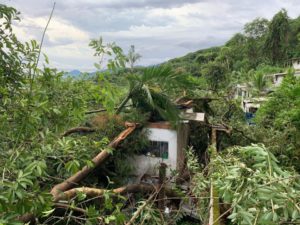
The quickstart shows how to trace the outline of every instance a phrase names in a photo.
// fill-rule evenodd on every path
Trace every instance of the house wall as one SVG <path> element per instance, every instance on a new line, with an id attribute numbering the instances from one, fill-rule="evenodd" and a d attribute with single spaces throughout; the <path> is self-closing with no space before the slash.
<path id="1" fill-rule="evenodd" d="M 282 82 L 284 78 L 283 74 L 282 76 L 275 76 L 274 83 L 274 84 L 276 87 L 281 85 Z"/>
<path id="2" fill-rule="evenodd" d="M 130 161 L 133 166 L 133 175 L 139 176 L 144 174 L 153 175 L 158 175 L 158 169 L 160 162 L 164 162 L 168 166 L 167 175 L 169 175 L 171 171 L 176 169 L 177 165 L 177 132 L 176 130 L 161 128 L 146 128 L 148 132 L 148 137 L 150 141 L 161 141 L 168 142 L 168 159 L 164 159 L 145 155 L 135 155 Z"/>
<path id="3" fill-rule="evenodd" d="M 177 133 L 178 138 L 177 139 L 177 164 L 176 168 L 180 175 L 183 174 L 185 167 L 185 150 L 188 144 L 189 130 L 189 124 L 187 123 L 181 123 L 179 126 Z"/>
<path id="4" fill-rule="evenodd" d="M 293 68 L 297 70 L 300 70 L 300 59 L 293 61 Z"/>

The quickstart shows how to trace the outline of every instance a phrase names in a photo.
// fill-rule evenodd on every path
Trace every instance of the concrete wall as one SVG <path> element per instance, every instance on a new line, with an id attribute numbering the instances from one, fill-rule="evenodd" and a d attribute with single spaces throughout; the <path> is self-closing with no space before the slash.
<path id="1" fill-rule="evenodd" d="M 282 76 L 276 76 L 274 80 L 274 86 L 276 87 L 280 86 L 284 78 L 283 74 Z"/>
<path id="2" fill-rule="evenodd" d="M 159 174 L 157 169 L 160 163 L 160 162 L 164 162 L 168 167 L 167 173 L 169 176 L 170 172 L 170 169 L 175 170 L 177 166 L 177 131 L 175 130 L 170 129 L 152 128 L 145 128 L 147 129 L 149 134 L 148 136 L 150 141 L 161 141 L 168 142 L 168 159 L 163 159 L 161 158 L 144 155 L 137 155 L 133 157 L 130 161 L 132 164 L 134 168 L 133 173 L 134 175 L 139 176 L 145 174 L 151 175 L 155 175 Z"/>
<path id="3" fill-rule="evenodd" d="M 294 60 L 293 63 L 293 68 L 297 70 L 300 70 L 300 59 L 296 60 Z"/>

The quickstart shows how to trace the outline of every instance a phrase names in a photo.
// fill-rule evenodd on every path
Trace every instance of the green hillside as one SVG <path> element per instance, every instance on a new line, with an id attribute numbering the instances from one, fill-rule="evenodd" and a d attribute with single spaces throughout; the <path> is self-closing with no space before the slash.
<path id="1" fill-rule="evenodd" d="M 300 17 L 295 19 L 289 18 L 286 10 L 281 10 L 270 20 L 262 18 L 258 18 L 245 25 L 242 32 L 236 34 L 222 46 L 205 49 L 190 53 L 182 57 L 169 60 L 167 64 L 182 71 L 185 71 L 197 77 L 204 76 L 210 81 L 210 85 L 213 86 L 212 82 L 216 81 L 228 84 L 233 81 L 246 81 L 250 79 L 249 71 L 256 70 L 262 70 L 267 73 L 270 72 L 280 72 L 290 65 L 288 60 L 293 58 L 300 57 Z"/>

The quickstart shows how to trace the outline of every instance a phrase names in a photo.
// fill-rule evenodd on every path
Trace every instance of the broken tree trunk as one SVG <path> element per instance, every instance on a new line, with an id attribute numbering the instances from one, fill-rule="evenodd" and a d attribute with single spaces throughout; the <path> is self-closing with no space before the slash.
<path id="1" fill-rule="evenodd" d="M 71 189 L 57 195 L 55 196 L 57 197 L 52 200 L 55 202 L 54 206 L 56 206 L 57 202 L 63 200 L 67 200 L 71 199 L 77 195 L 77 193 L 81 192 L 85 194 L 89 197 L 98 197 L 103 196 L 104 192 L 109 191 L 116 194 L 139 193 L 137 192 L 146 193 L 157 193 L 159 189 L 159 186 L 156 186 L 148 184 L 131 184 L 129 185 L 110 190 L 85 187 L 75 188 Z M 26 223 L 32 221 L 33 221 L 33 223 L 35 218 L 33 213 L 29 213 L 19 217 L 18 220 L 24 223 Z M 178 193 L 169 188 L 166 188 L 165 191 L 166 196 L 173 197 L 178 197 Z"/>
<path id="2" fill-rule="evenodd" d="M 159 185 L 158 202 L 158 209 L 162 210 L 160 211 L 164 210 L 165 202 L 165 187 L 166 175 L 166 171 L 167 165 L 165 163 L 161 163 L 160 165 L 159 172 Z"/>
<path id="3" fill-rule="evenodd" d="M 72 128 L 64 132 L 61 136 L 64 137 L 69 135 L 73 133 L 82 132 L 88 133 L 89 132 L 93 132 L 97 130 L 95 128 L 85 127 L 74 127 L 76 128 Z"/>
<path id="4" fill-rule="evenodd" d="M 59 199 L 59 195 L 68 190 L 85 178 L 97 167 L 103 163 L 104 161 L 110 154 L 107 150 L 102 150 L 99 154 L 92 159 L 92 161 L 94 165 L 94 167 L 90 167 L 86 166 L 75 174 L 67 179 L 61 183 L 54 186 L 52 189 L 50 193 L 52 194 L 54 199 Z M 136 126 L 136 124 L 132 123 L 125 123 L 127 129 L 120 133 L 108 146 L 108 148 L 114 148 L 123 140 L 135 130 Z"/>
<path id="5" fill-rule="evenodd" d="M 71 199 L 76 196 L 79 192 L 86 194 L 89 197 L 97 197 L 101 196 L 106 192 L 108 191 L 117 194 L 135 193 L 140 192 L 145 193 L 149 192 L 153 192 L 157 190 L 157 187 L 147 184 L 129 184 L 129 185 L 110 190 L 86 187 L 74 188 L 66 191 L 58 196 L 57 197 L 54 201 L 67 200 Z M 169 191 L 170 195 L 174 195 L 170 189 Z"/>
<path id="6" fill-rule="evenodd" d="M 209 225 L 220 225 L 220 223 L 218 219 L 220 215 L 219 202 L 219 200 L 218 193 L 213 184 L 213 180 L 211 177 L 210 184 L 210 204 L 209 221 Z M 217 128 L 212 128 L 211 143 L 211 157 L 210 155 L 211 162 L 217 155 Z M 213 170 L 213 165 L 211 165 L 210 173 L 211 175 L 214 171 Z"/>

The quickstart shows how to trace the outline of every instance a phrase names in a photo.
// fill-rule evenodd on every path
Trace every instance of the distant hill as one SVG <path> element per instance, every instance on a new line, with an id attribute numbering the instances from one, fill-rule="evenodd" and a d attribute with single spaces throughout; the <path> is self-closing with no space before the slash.
<path id="1" fill-rule="evenodd" d="M 181 57 L 173 58 L 175 59 L 171 59 L 168 61 L 164 63 L 170 65 L 174 68 L 177 69 L 183 69 L 189 72 L 193 75 L 196 76 L 200 76 L 200 64 L 204 64 L 209 62 L 210 61 L 214 61 L 215 59 L 218 55 L 221 49 L 221 47 L 210 47 L 212 48 L 203 49 L 193 52 L 187 54 Z"/>
<path id="2" fill-rule="evenodd" d="M 64 76 L 66 77 L 79 78 L 85 78 L 89 79 L 94 77 L 96 73 L 96 71 L 92 72 L 83 72 L 79 70 L 75 69 L 68 72 L 65 72 Z"/>
<path id="3" fill-rule="evenodd" d="M 66 73 L 67 76 L 78 77 L 81 73 L 82 75 L 82 72 L 78 70 L 74 69 L 76 70 L 72 70 Z"/>
<path id="4" fill-rule="evenodd" d="M 235 34 L 222 46 L 199 50 L 178 58 L 172 59 L 164 63 L 169 65 L 176 70 L 189 73 L 197 77 L 204 77 L 212 83 L 220 83 L 224 81 L 238 82 L 251 79 L 250 75 L 255 71 L 264 69 L 264 74 L 266 66 L 272 69 L 276 67 L 283 68 L 287 66 L 290 59 L 300 57 L 300 17 L 293 19 L 288 16 L 286 10 L 281 10 L 270 20 L 262 18 L 258 18 L 246 24 L 242 32 Z"/>

